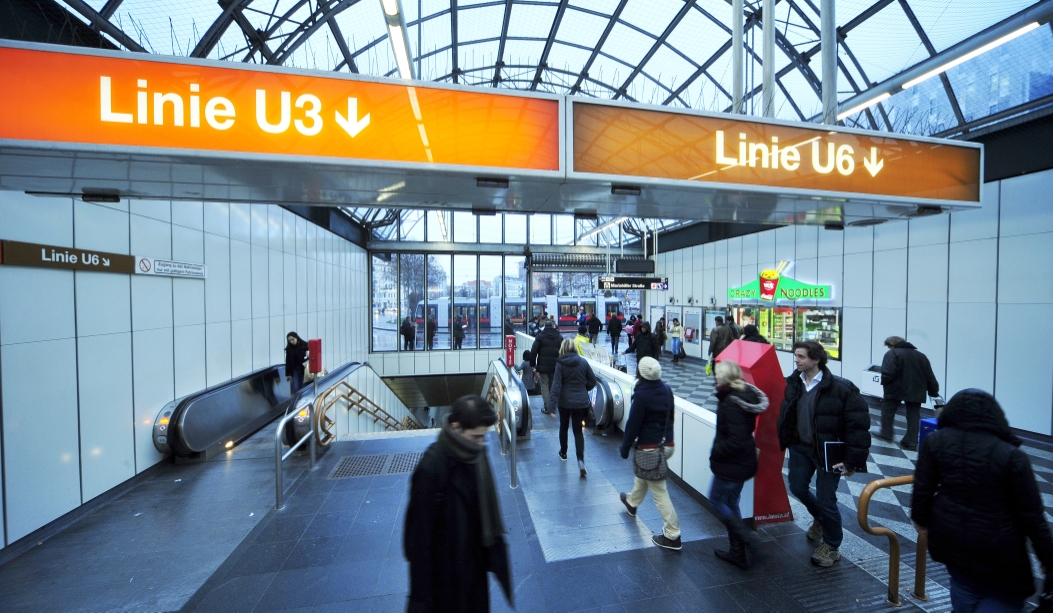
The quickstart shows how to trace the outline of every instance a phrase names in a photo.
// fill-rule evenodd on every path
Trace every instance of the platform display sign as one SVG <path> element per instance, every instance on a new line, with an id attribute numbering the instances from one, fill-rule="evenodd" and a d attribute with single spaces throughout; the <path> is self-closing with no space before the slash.
<path id="1" fill-rule="evenodd" d="M 123 146 L 199 151 L 302 156 L 403 163 L 435 164 L 543 171 L 560 171 L 559 137 L 560 111 L 558 99 L 410 85 L 271 68 L 193 60 L 154 59 L 138 54 L 79 53 L 0 47 L 0 75 L 6 91 L 0 98 L 0 139 Z"/>
<path id="2" fill-rule="evenodd" d="M 830 285 L 815 285 L 802 282 L 782 275 L 790 263 L 783 261 L 775 268 L 762 270 L 757 279 L 743 286 L 728 289 L 728 301 L 733 302 L 747 300 L 758 300 L 764 302 L 811 300 L 828 300 L 833 298 Z"/>
<path id="3" fill-rule="evenodd" d="M 668 278 L 650 277 L 598 277 L 598 290 L 669 290 Z"/>
<path id="4" fill-rule="evenodd" d="M 958 141 L 886 136 L 880 133 L 792 125 L 747 119 L 732 115 L 713 115 L 573 101 L 572 106 L 573 147 L 572 172 L 775 188 L 780 190 L 793 189 L 978 204 L 980 200 L 982 146 Z"/>

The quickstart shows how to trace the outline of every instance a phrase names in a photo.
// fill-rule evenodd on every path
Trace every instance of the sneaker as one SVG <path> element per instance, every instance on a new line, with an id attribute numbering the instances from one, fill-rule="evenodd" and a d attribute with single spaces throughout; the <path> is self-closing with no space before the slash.
<path id="1" fill-rule="evenodd" d="M 817 548 L 811 557 L 812 563 L 822 567 L 830 567 L 841 558 L 840 554 L 837 548 L 832 547 L 824 542 Z"/>
<path id="2" fill-rule="evenodd" d="M 567 460 L 567 456 L 565 452 L 558 452 L 558 454 L 559 458 L 563 461 L 565 461 Z"/>
<path id="3" fill-rule="evenodd" d="M 682 549 L 682 545 L 681 538 L 671 539 L 667 538 L 663 533 L 652 537 L 652 542 L 657 546 L 668 549 L 678 551 Z"/>
<path id="4" fill-rule="evenodd" d="M 821 521 L 816 519 L 813 522 L 811 526 L 807 532 L 807 538 L 812 541 L 818 541 L 822 540 L 823 534 L 822 526 Z"/>
<path id="5" fill-rule="evenodd" d="M 637 513 L 637 507 L 632 506 L 628 502 L 628 495 L 625 493 L 620 493 L 620 499 L 630 515 L 635 517 Z"/>
<path id="6" fill-rule="evenodd" d="M 578 465 L 580 473 L 581 478 L 585 478 L 587 477 L 587 473 L 584 461 L 582 460 L 578 460 Z"/>

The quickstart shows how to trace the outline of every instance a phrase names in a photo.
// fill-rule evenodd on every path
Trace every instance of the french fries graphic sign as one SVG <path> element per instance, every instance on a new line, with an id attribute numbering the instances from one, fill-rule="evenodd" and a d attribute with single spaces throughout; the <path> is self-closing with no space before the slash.
<path id="1" fill-rule="evenodd" d="M 774 268 L 762 270 L 757 279 L 745 285 L 728 289 L 728 301 L 756 300 L 767 302 L 811 300 L 828 300 L 832 298 L 831 286 L 808 284 L 783 275 L 784 271 L 788 268 L 790 262 L 782 261 Z"/>

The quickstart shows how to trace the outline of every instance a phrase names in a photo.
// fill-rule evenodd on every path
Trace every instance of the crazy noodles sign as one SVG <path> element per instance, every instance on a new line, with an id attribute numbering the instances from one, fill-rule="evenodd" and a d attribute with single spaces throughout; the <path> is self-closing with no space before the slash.
<path id="1" fill-rule="evenodd" d="M 814 285 L 798 281 L 782 275 L 789 262 L 782 261 L 776 268 L 763 270 L 758 278 L 750 283 L 736 288 L 728 288 L 728 301 L 753 300 L 758 300 L 766 302 L 810 300 L 828 300 L 832 298 L 831 286 L 827 285 Z"/>

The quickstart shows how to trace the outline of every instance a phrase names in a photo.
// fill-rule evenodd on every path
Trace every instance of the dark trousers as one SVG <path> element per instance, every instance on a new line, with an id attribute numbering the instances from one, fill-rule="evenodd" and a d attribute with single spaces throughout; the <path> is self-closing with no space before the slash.
<path id="1" fill-rule="evenodd" d="M 584 461 L 584 448 L 583 421 L 586 419 L 587 409 L 569 409 L 559 408 L 560 427 L 559 431 L 560 451 L 562 454 L 566 455 L 568 447 L 568 428 L 572 426 L 575 442 L 577 460 Z"/>
<path id="2" fill-rule="evenodd" d="M 290 373 L 290 395 L 296 394 L 303 386 L 304 370 L 294 370 Z"/>
<path id="3" fill-rule="evenodd" d="M 598 332 L 596 333 L 589 333 L 589 341 L 591 344 L 595 344 L 597 340 L 598 336 Z"/>
<path id="4" fill-rule="evenodd" d="M 842 522 L 837 500 L 836 493 L 841 475 L 835 472 L 827 472 L 819 463 L 810 444 L 796 443 L 789 448 L 789 475 L 788 479 L 791 492 L 807 509 L 813 518 L 821 521 L 823 530 L 823 541 L 837 549 L 843 540 Z M 812 475 L 816 475 L 816 493 L 812 494 L 810 490 Z"/>
<path id="5" fill-rule="evenodd" d="M 456 336 L 454 339 L 454 346 L 453 348 L 458 350 L 462 349 L 463 339 L 463 337 L 458 338 Z"/>
<path id="6" fill-rule="evenodd" d="M 914 402 L 902 402 L 898 400 L 885 398 L 882 402 L 881 413 L 881 436 L 892 440 L 894 433 L 893 426 L 895 417 L 902 403 L 906 408 L 906 432 L 902 441 L 905 446 L 914 448 L 918 445 L 920 421 L 920 403 Z"/>
<path id="7" fill-rule="evenodd" d="M 403 344 L 403 351 L 414 351 L 414 337 L 408 335 L 404 335 L 403 338 L 404 339 Z"/>
<path id="8" fill-rule="evenodd" d="M 620 341 L 620 334 L 616 335 L 610 335 L 611 340 L 612 354 L 617 354 Z"/>
<path id="9" fill-rule="evenodd" d="M 728 527 L 729 541 L 734 542 L 737 540 L 745 542 L 749 540 L 749 530 L 742 520 L 739 504 L 744 483 L 723 479 L 714 475 L 709 494 L 709 501 L 719 518 Z"/>
<path id="10" fill-rule="evenodd" d="M 976 585 L 965 577 L 950 573 L 950 592 L 951 602 L 954 613 L 1018 613 L 1024 609 L 1025 599 L 1019 599 L 1012 597 L 1008 597 L 988 588 Z"/>

